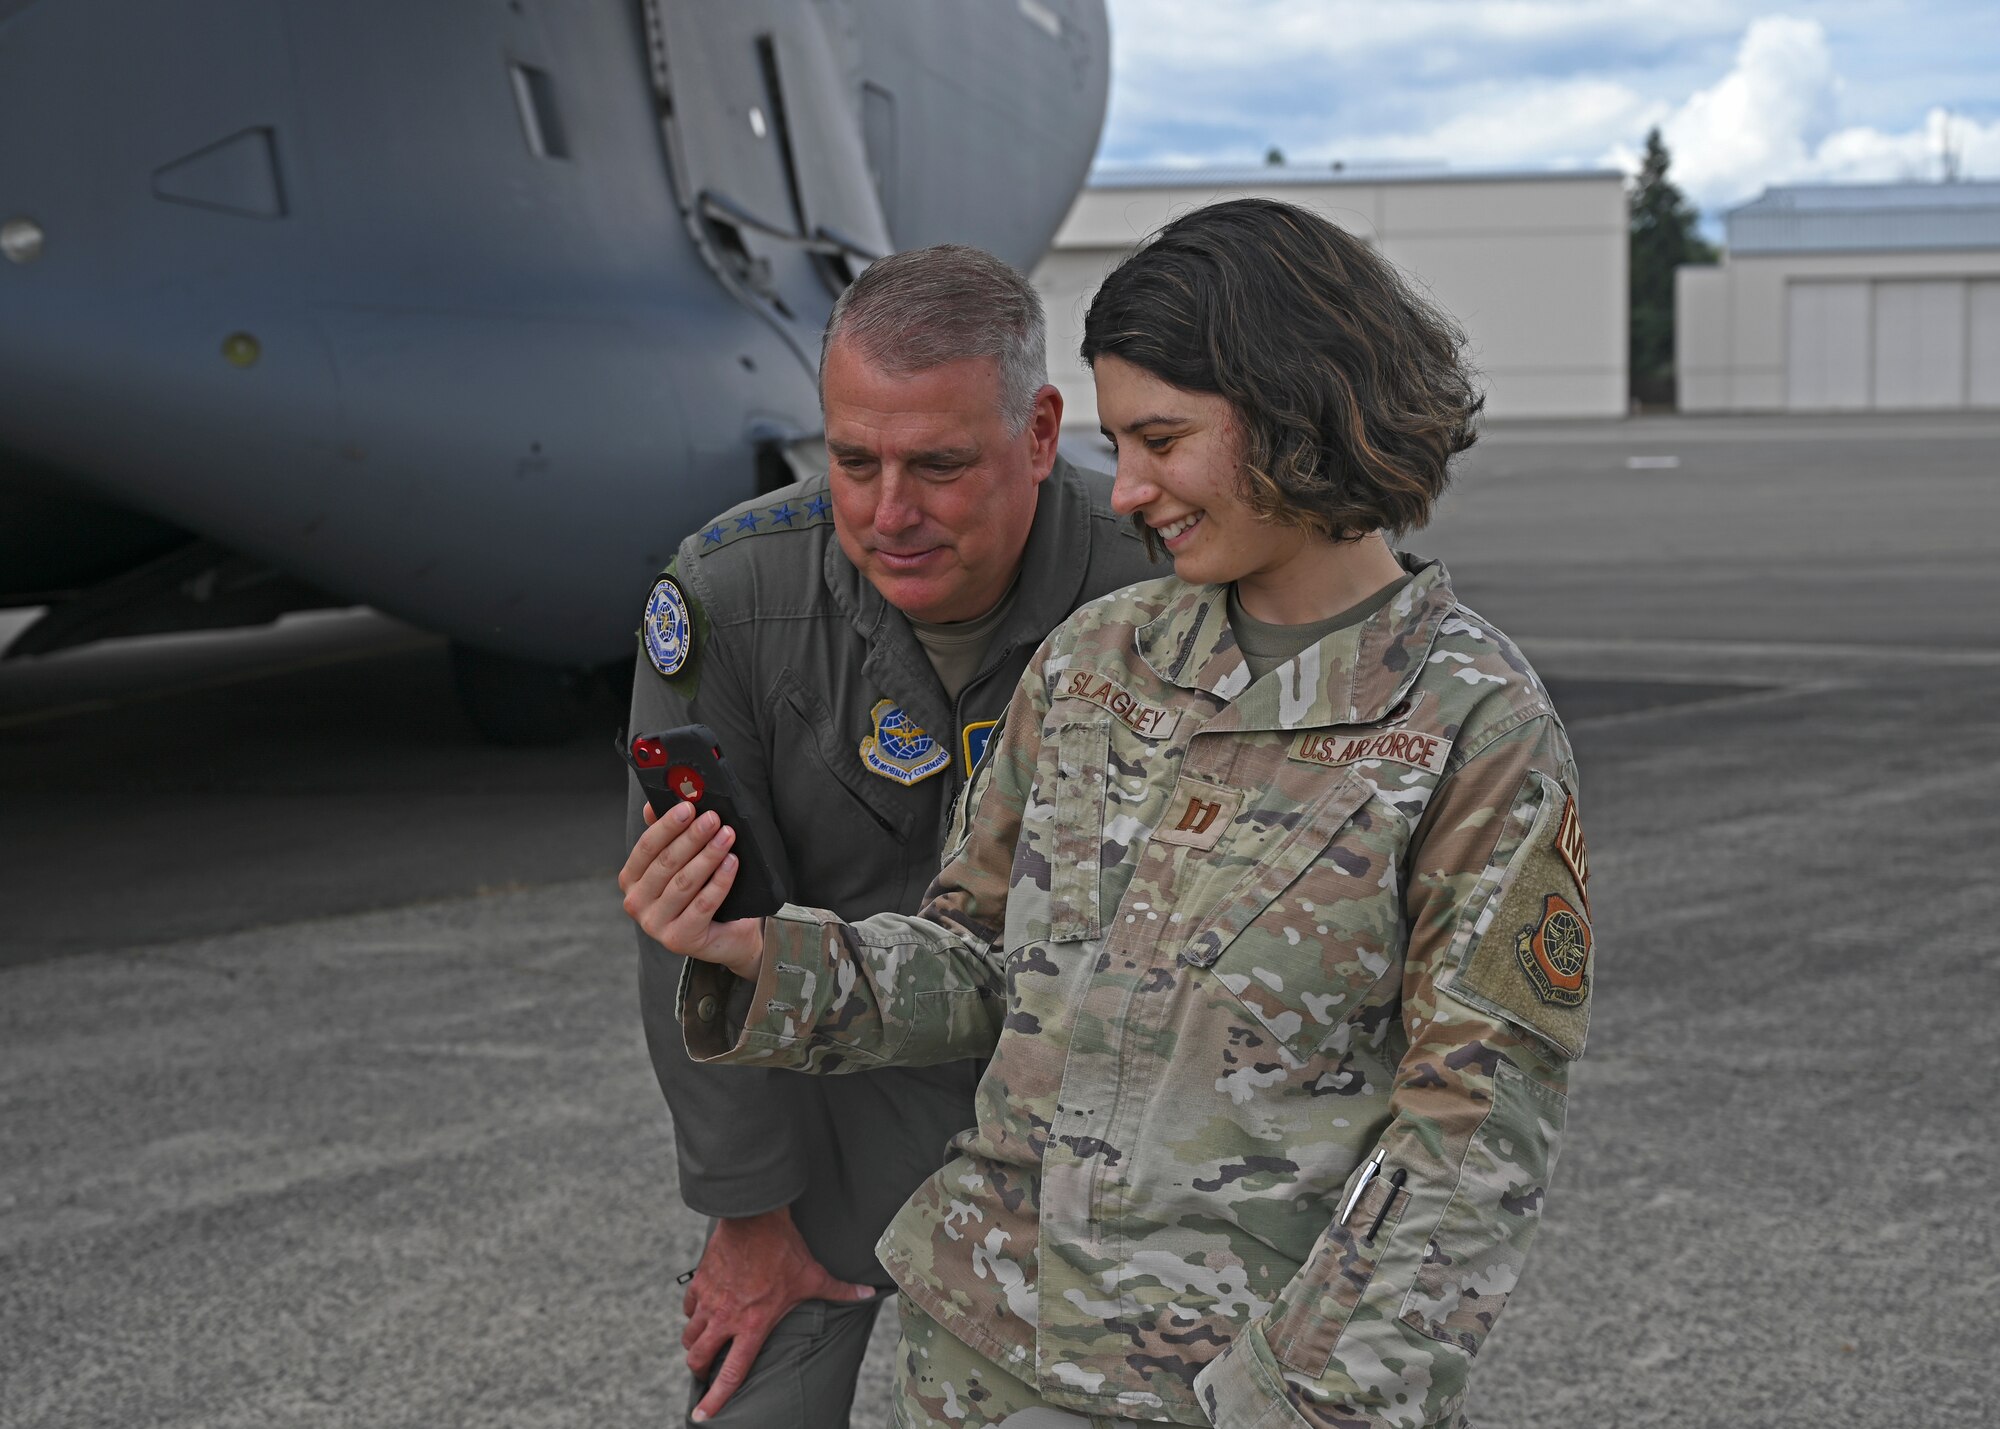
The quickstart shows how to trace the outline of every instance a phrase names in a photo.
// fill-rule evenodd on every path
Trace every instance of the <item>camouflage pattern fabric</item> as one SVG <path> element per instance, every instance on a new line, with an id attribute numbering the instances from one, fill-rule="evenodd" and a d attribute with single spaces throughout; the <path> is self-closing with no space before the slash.
<path id="1" fill-rule="evenodd" d="M 900 1296 L 897 1301 L 901 1317 L 895 1373 L 896 1429 L 986 1429 L 1007 1424 L 1017 1415 L 1049 1425 L 1060 1423 L 1067 1429 L 1135 1429 L 1135 1420 L 1055 1410 L 1028 1385 L 989 1362 L 936 1323 L 932 1318 Z"/>
<path id="2" fill-rule="evenodd" d="M 1224 589 L 1151 581 L 1086 606 L 1046 641 L 1024 674 L 986 762 L 953 816 L 945 864 L 921 916 L 877 915 L 857 924 L 792 906 L 767 922 L 765 962 L 737 1040 L 685 1010 L 735 980 L 706 964 L 685 969 L 682 1024 L 694 1055 L 828 1072 L 995 1052 L 954 1157 L 911 1198 L 877 1248 L 900 1288 L 953 1335 L 1060 1405 L 1088 1412 L 1230 1428 L 1460 1424 L 1470 1366 L 1521 1273 L 1564 1129 L 1568 1060 L 1582 1051 L 1594 969 L 1573 760 L 1544 688 L 1513 644 L 1456 601 L 1443 567 L 1404 559 L 1416 576 L 1386 607 L 1253 682 L 1229 631 Z M 1376 1152 L 1381 1163 L 1351 1210 L 1342 1205 Z"/>

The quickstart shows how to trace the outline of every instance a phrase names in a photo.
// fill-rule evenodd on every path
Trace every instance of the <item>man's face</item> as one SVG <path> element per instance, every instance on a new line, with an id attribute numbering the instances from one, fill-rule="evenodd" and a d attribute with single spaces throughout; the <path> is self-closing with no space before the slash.
<path id="1" fill-rule="evenodd" d="M 911 617 L 935 623 L 974 619 L 992 608 L 1006 592 L 1019 566 L 1036 507 L 1038 488 L 1054 466 L 1062 400 L 1052 385 L 1039 390 L 1033 416 L 1016 434 L 1001 410 L 998 359 L 962 359 L 906 377 L 892 376 L 836 340 L 825 357 L 822 386 L 834 521 L 843 551 L 889 602 Z"/>

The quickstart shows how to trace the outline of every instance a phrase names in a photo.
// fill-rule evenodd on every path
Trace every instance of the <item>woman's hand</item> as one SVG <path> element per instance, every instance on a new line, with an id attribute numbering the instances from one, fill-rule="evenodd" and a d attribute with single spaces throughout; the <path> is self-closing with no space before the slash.
<path id="1" fill-rule="evenodd" d="M 618 877 L 625 910 L 648 936 L 671 952 L 724 966 L 741 978 L 755 980 L 762 961 L 762 919 L 751 918 L 716 924 L 712 917 L 734 882 L 739 859 L 729 851 L 735 831 L 722 826 L 718 815 L 710 810 L 693 819 L 692 805 L 682 802 L 661 817 L 645 806 L 646 831 L 640 836 Z"/>

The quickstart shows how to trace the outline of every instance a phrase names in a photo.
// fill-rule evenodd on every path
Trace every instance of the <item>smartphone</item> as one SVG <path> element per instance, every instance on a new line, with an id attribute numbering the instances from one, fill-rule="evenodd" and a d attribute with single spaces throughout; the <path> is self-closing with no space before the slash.
<path id="1" fill-rule="evenodd" d="M 621 746 L 656 816 L 663 816 L 679 802 L 692 804 L 697 813 L 715 810 L 723 824 L 735 830 L 736 838 L 731 850 L 739 859 L 735 881 L 715 915 L 717 922 L 774 914 L 787 899 L 783 882 L 766 857 L 725 762 L 720 744 L 708 727 L 696 724 L 630 738 Z"/>

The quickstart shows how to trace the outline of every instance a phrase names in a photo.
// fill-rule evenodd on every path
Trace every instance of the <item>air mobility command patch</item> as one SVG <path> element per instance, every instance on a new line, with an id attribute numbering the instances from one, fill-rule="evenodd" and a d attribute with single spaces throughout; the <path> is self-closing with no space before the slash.
<path id="1" fill-rule="evenodd" d="M 1475 942 L 1451 991 L 1536 1033 L 1567 1057 L 1581 1055 L 1586 1039 L 1593 978 L 1593 936 L 1584 889 L 1587 867 L 1573 800 L 1554 782 L 1536 775 L 1540 796 L 1529 831 L 1510 859 L 1493 901 L 1476 926 Z"/>
<path id="2" fill-rule="evenodd" d="M 863 762 L 871 772 L 905 785 L 912 785 L 940 772 L 951 764 L 949 752 L 914 723 L 893 700 L 884 699 L 877 702 L 870 711 L 875 733 L 862 741 L 859 750 Z"/>
<path id="3" fill-rule="evenodd" d="M 1581 1007 L 1586 995 L 1588 959 L 1591 945 L 1591 931 L 1583 915 L 1560 894 L 1545 894 L 1543 914 L 1538 921 L 1524 926 L 1515 934 L 1516 956 L 1542 1001 L 1554 1007 Z"/>
<path id="4" fill-rule="evenodd" d="M 680 673 L 693 651 L 693 626 L 687 601 L 676 581 L 669 575 L 662 575 L 653 588 L 645 610 L 641 633 L 649 658 L 660 675 L 671 678 Z"/>

